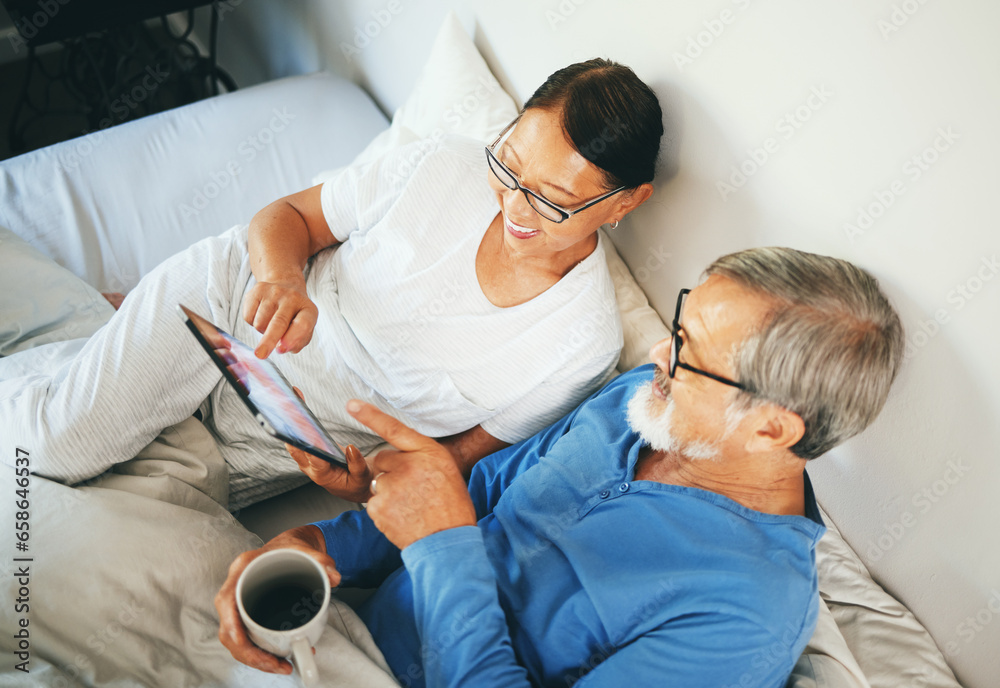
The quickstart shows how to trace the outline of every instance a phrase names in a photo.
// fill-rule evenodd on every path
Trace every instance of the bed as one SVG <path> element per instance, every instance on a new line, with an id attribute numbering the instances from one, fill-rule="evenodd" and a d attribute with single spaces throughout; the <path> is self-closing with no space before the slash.
<path id="1" fill-rule="evenodd" d="M 333 168 L 409 141 L 453 131 L 487 140 L 512 118 L 515 108 L 455 19 L 449 18 L 409 99 L 390 122 L 356 84 L 327 73 L 278 80 L 62 143 L 0 164 L 0 355 L 24 351 L 55 352 L 93 333 L 113 312 L 99 292 L 127 292 L 156 264 L 195 241 L 246 221 L 270 200 L 319 182 Z M 29 590 L 30 615 L 2 605 L 0 686 L 155 685 L 295 686 L 294 679 L 264 675 L 233 662 L 219 642 L 212 600 L 234 556 L 287 528 L 355 508 L 308 484 L 233 514 L 227 508 L 226 469 L 207 430 L 194 417 L 166 430 L 134 460 L 84 484 L 70 487 L 35 477 L 30 482 L 30 531 L 25 564 L 5 555 L 0 562 L 4 601 Z M 941 652 L 914 616 L 873 581 L 864 565 L 827 516 L 828 531 L 818 551 L 822 613 L 817 631 L 789 682 L 789 686 L 958 686 Z M 365 635 L 349 608 L 359 594 L 342 590 L 316 654 L 325 684 L 351 686 L 395 685 L 376 647 L 347 640 Z M 618 254 L 608 251 L 627 339 L 619 371 L 644 363 L 647 348 L 667 331 Z M 10 632 L 27 617 L 27 651 Z M 14 500 L 4 498 L 4 523 L 15 522 Z M 4 469 L 4 490 L 15 491 L 14 472 Z M 23 586 L 15 574 L 29 564 L 30 582 Z M 462 103 L 462 117 L 446 116 L 456 104 Z"/>

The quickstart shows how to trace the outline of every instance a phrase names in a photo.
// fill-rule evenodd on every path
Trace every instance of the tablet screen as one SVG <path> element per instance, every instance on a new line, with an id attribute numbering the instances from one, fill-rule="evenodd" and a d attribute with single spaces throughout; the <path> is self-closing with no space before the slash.
<path id="1" fill-rule="evenodd" d="M 266 430 L 286 442 L 327 460 L 347 465 L 343 454 L 302 401 L 295 395 L 291 386 L 271 361 L 258 359 L 250 347 L 183 306 L 179 306 L 188 326 L 230 383 L 235 387 L 250 410 L 258 419 Z"/>

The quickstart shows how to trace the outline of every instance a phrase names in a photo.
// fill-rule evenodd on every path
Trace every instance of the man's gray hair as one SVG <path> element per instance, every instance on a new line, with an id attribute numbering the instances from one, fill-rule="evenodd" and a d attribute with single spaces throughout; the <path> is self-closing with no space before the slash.
<path id="1" fill-rule="evenodd" d="M 774 306 L 764 323 L 739 346 L 734 356 L 736 378 L 748 391 L 739 393 L 734 403 L 737 410 L 746 410 L 765 400 L 800 415 L 806 427 L 802 439 L 790 449 L 800 458 L 814 459 L 866 428 L 880 412 L 903 359 L 904 335 L 900 319 L 872 275 L 846 261 L 787 248 L 771 247 L 746 250 L 721 257 L 706 270 L 706 275 L 720 275 L 774 299 Z"/>

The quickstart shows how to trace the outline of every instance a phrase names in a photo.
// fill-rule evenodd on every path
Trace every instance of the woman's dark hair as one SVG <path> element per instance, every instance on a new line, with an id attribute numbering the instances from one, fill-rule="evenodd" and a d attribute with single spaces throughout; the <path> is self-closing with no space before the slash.
<path id="1" fill-rule="evenodd" d="M 609 189 L 621 186 L 632 188 L 653 180 L 663 130 L 662 113 L 656 95 L 630 68 L 606 59 L 597 58 L 567 66 L 553 73 L 534 93 L 525 104 L 522 111 L 537 108 L 561 111 L 563 127 L 573 144 L 584 157 L 603 171 Z"/>

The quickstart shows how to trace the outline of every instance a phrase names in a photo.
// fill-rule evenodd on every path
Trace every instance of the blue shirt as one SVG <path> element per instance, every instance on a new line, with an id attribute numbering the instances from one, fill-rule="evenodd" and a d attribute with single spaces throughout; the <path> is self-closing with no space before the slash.
<path id="1" fill-rule="evenodd" d="M 806 517 L 773 515 L 751 510 L 719 494 L 694 488 L 632 479 L 643 440 L 628 427 L 624 410 L 637 387 L 650 381 L 653 368 L 650 364 L 620 376 L 563 419 L 529 439 L 483 459 L 474 469 L 468 486 L 479 517 L 478 525 L 441 531 L 413 543 L 401 553 L 382 536 L 364 512 L 349 512 L 332 521 L 318 523 L 346 586 L 379 587 L 359 611 L 402 686 L 576 686 L 585 688 L 656 685 L 714 687 L 782 686 L 815 628 L 818 611 L 815 545 L 825 531 L 806 475 Z"/>

